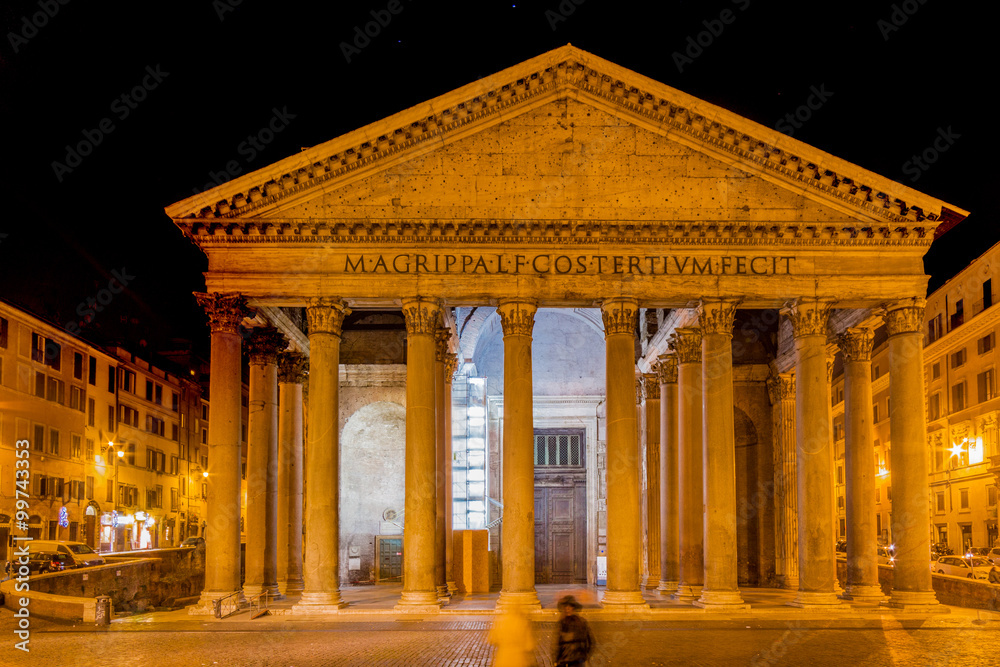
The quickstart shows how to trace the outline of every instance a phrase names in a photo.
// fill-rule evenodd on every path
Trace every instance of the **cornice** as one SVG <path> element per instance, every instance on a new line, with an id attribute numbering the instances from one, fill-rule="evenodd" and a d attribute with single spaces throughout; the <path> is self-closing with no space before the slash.
<path id="1" fill-rule="evenodd" d="M 948 353 L 956 347 L 967 345 L 970 341 L 983 335 L 996 327 L 1000 320 L 1000 305 L 996 305 L 983 311 L 961 325 L 929 344 L 924 349 L 925 361 L 931 361 L 933 357 Z M 925 315 L 925 328 L 926 326 L 926 313 Z"/>
<path id="2" fill-rule="evenodd" d="M 568 45 L 310 149 L 166 208 L 167 214 L 177 222 L 187 218 L 230 219 L 243 217 L 304 196 L 311 190 L 327 190 L 349 180 L 469 134 L 479 126 L 494 124 L 516 115 L 518 107 L 530 107 L 561 97 L 587 98 L 627 120 L 731 162 L 739 162 L 743 169 L 863 216 L 906 228 L 921 236 L 930 236 L 943 218 L 964 218 L 968 213 L 727 111 Z"/>

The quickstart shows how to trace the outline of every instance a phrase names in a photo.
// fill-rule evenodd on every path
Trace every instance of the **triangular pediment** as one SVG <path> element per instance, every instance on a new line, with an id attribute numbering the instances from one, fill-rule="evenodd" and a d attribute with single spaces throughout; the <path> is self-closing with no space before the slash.
<path id="1" fill-rule="evenodd" d="M 794 226 L 797 232 L 839 227 L 849 234 L 930 237 L 939 224 L 966 217 L 966 212 L 742 117 L 567 45 L 167 207 L 167 214 L 194 239 L 215 229 L 253 221 L 435 219 L 528 219 L 562 217 L 584 222 L 605 220 L 680 221 L 689 225 L 737 223 L 748 230 L 765 223 Z"/>

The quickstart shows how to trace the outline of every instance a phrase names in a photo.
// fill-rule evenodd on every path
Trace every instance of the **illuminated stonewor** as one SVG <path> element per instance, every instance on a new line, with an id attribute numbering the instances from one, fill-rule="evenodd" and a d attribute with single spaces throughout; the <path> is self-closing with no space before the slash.
<path id="1" fill-rule="evenodd" d="M 306 464 L 305 589 L 315 611 L 340 609 L 336 578 L 381 571 L 372 551 L 402 525 L 402 562 L 387 548 L 384 568 L 403 568 L 403 609 L 436 611 L 442 589 L 437 476 L 442 476 L 435 388 L 434 331 L 450 328 L 460 357 L 455 392 L 469 377 L 487 382 L 485 449 L 467 447 L 459 410 L 452 438 L 456 521 L 491 531 L 496 586 L 531 607 L 528 520 L 535 522 L 534 581 L 596 581 L 599 557 L 607 560 L 608 602 L 620 609 L 643 609 L 640 581 L 680 582 L 679 597 L 721 610 L 743 605 L 737 585 L 780 583 L 796 587 L 796 605 L 836 606 L 834 488 L 825 346 L 849 326 L 909 307 L 927 291 L 922 259 L 940 223 L 960 220 L 968 213 L 784 135 L 567 45 L 167 207 L 171 219 L 208 255 L 207 292 L 245 296 L 263 308 L 296 310 L 329 298 L 362 316 L 406 318 L 408 355 L 402 352 L 402 327 L 381 333 L 385 345 L 359 345 L 339 382 L 353 392 L 342 407 L 354 413 L 382 397 L 406 409 L 406 441 L 393 451 L 405 460 L 405 480 L 397 471 L 383 517 L 337 517 L 336 487 L 316 494 L 316 486 L 373 470 L 371 448 L 346 467 L 324 454 L 321 469 Z M 731 344 L 723 321 L 705 329 L 705 355 L 681 355 L 678 389 L 663 396 L 665 414 L 677 414 L 678 472 L 659 477 L 679 485 L 676 502 L 650 502 L 640 468 L 657 458 L 640 458 L 633 390 L 636 373 L 651 373 L 671 334 L 698 325 L 697 304 L 735 304 Z M 516 377 L 504 377 L 498 303 L 537 307 L 535 326 L 517 348 L 533 350 L 533 366 L 514 366 Z M 891 418 L 912 471 L 927 470 L 919 409 L 895 409 Z M 897 605 L 925 605 L 934 598 L 928 582 L 907 567 L 897 568 Z M 893 504 L 906 507 L 913 527 L 927 523 L 922 486 L 908 482 L 894 487 Z M 920 355 L 907 354 L 907 331 L 894 337 L 893 371 L 910 378 L 919 372 Z M 313 424 L 332 430 L 352 415 L 320 417 L 307 405 L 309 443 L 336 444 L 337 433 L 313 433 Z M 795 370 L 795 412 L 772 378 L 776 420 L 768 396 L 768 375 L 787 377 Z M 658 532 L 641 525 L 641 498 L 671 514 Z M 313 348 L 311 378 L 333 379 L 338 356 L 332 346 L 320 366 Z M 524 484 L 529 428 L 535 435 L 535 493 Z M 406 368 L 406 394 L 368 358 Z M 367 521 L 380 532 L 336 534 L 337 521 Z M 646 554 L 667 554 L 659 572 L 643 557 L 642 539 L 660 540 Z M 324 385 L 317 399 L 335 411 L 336 388 Z M 583 347 L 570 353 L 557 340 L 570 330 Z M 510 404 L 518 435 L 510 439 L 502 408 Z M 505 393 L 506 384 L 533 388 L 531 397 Z M 705 549 L 700 560 L 684 543 L 696 539 Z M 603 372 L 575 372 L 602 360 Z M 697 383 L 704 391 L 696 402 L 688 394 Z M 912 539 L 906 546 L 919 552 L 926 543 Z M 777 317 L 785 307 L 793 323 Z"/>

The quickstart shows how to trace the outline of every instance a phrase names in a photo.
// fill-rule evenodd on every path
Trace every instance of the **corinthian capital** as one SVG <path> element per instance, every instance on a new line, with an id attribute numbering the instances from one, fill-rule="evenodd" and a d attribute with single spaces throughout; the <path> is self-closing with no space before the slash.
<path id="1" fill-rule="evenodd" d="M 737 307 L 742 300 L 737 298 L 705 298 L 700 301 L 698 306 L 699 324 L 704 335 L 713 334 L 722 334 L 732 337 L 734 320 Z"/>
<path id="2" fill-rule="evenodd" d="M 677 359 L 679 364 L 690 363 L 700 363 L 702 360 L 702 336 L 701 329 L 696 327 L 687 327 L 683 328 L 676 328 L 668 342 L 670 349 L 676 352 Z"/>
<path id="3" fill-rule="evenodd" d="M 658 362 L 655 367 L 660 384 L 666 384 L 677 383 L 678 379 L 677 374 L 677 365 L 678 361 L 676 353 L 673 352 L 657 356 Z"/>
<path id="4" fill-rule="evenodd" d="M 644 387 L 645 395 L 647 400 L 660 400 L 660 385 L 659 378 L 657 373 L 650 373 L 648 374 L 643 374 L 642 378 L 645 386 Z"/>
<path id="5" fill-rule="evenodd" d="M 803 336 L 817 335 L 826 336 L 828 319 L 834 302 L 832 299 L 809 297 L 802 297 L 788 304 L 780 311 L 791 320 L 793 327 L 793 336 L 797 338 Z"/>
<path id="6" fill-rule="evenodd" d="M 838 344 L 843 355 L 843 359 L 845 363 L 854 361 L 865 362 L 871 362 L 873 342 L 873 335 L 871 329 L 859 327 L 855 328 L 847 328 L 846 331 L 838 336 Z"/>
<path id="7" fill-rule="evenodd" d="M 288 347 L 287 338 L 275 328 L 270 326 L 254 328 L 248 340 L 248 351 L 251 364 L 268 365 L 276 364 L 278 353 Z"/>
<path id="8" fill-rule="evenodd" d="M 306 311 L 309 333 L 325 333 L 340 336 L 342 332 L 343 319 L 351 312 L 341 299 L 326 297 L 308 298 Z"/>
<path id="9" fill-rule="evenodd" d="M 442 327 L 435 330 L 436 354 L 436 361 L 442 363 L 446 363 L 448 356 L 454 356 L 450 354 L 449 346 L 451 338 L 451 330 L 447 328 Z"/>
<path id="10" fill-rule="evenodd" d="M 497 312 L 500 318 L 504 336 L 532 336 L 534 318 L 537 311 L 537 306 L 535 302 L 528 300 L 517 299 L 500 301 L 497 307 Z"/>
<path id="11" fill-rule="evenodd" d="M 634 335 L 637 329 L 638 321 L 638 306 L 635 300 L 624 298 L 614 298 L 603 302 L 601 308 L 606 337 L 610 335 L 621 334 Z"/>
<path id="12" fill-rule="evenodd" d="M 248 305 L 242 294 L 236 293 L 230 293 L 224 294 L 216 292 L 211 294 L 194 292 L 194 295 L 198 303 L 205 311 L 209 318 L 210 330 L 214 332 L 238 333 L 240 323 L 246 317 L 253 316 L 254 312 Z"/>
<path id="13" fill-rule="evenodd" d="M 277 355 L 279 383 L 302 384 L 308 372 L 308 360 L 303 353 L 296 351 L 283 351 Z"/>
<path id="14" fill-rule="evenodd" d="M 456 354 L 447 354 L 444 360 L 445 366 L 445 379 L 446 383 L 452 383 L 456 371 L 458 367 L 458 358 Z"/>
<path id="15" fill-rule="evenodd" d="M 767 378 L 766 382 L 770 403 L 774 405 L 778 404 L 781 400 L 794 399 L 795 390 L 794 374 L 772 374 Z"/>
<path id="16" fill-rule="evenodd" d="M 923 329 L 924 313 L 926 303 L 924 298 L 914 297 L 915 298 L 904 299 L 887 305 L 883 316 L 889 336 L 906 333 L 921 333 Z"/>
<path id="17" fill-rule="evenodd" d="M 438 301 L 428 299 L 416 298 L 402 301 L 402 309 L 405 320 L 405 324 L 408 335 L 415 335 L 419 334 L 436 335 L 436 331 L 439 327 L 441 316 L 441 306 Z"/>

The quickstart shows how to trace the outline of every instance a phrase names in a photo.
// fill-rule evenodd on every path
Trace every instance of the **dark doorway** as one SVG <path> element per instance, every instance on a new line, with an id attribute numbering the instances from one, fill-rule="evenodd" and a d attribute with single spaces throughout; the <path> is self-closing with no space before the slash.
<path id="1" fill-rule="evenodd" d="M 586 583 L 586 504 L 585 431 L 581 429 L 535 430 L 535 580 L 536 584 L 561 583 Z"/>
<path id="2" fill-rule="evenodd" d="M 376 577 L 377 582 L 402 582 L 402 550 L 403 544 L 402 537 L 388 537 L 378 536 L 378 565 Z"/>

